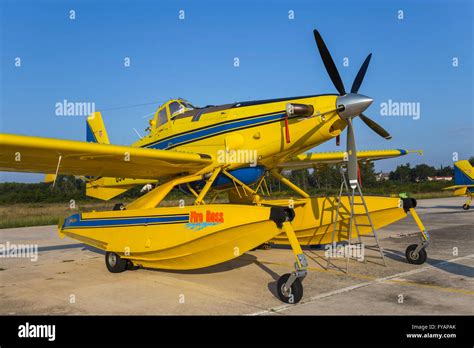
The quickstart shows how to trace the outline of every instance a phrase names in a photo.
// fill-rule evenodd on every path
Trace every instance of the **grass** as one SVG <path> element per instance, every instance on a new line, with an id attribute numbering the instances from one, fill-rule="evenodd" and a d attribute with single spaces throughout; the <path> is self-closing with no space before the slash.
<path id="1" fill-rule="evenodd" d="M 59 220 L 77 212 L 81 212 L 111 210 L 118 201 L 113 200 L 107 202 L 97 201 L 77 202 L 77 209 L 70 209 L 69 203 L 20 203 L 8 205 L 0 205 L 0 229 L 5 228 L 10 228 L 34 226 L 53 225 L 57 224 Z M 439 191 L 435 192 L 423 192 L 411 194 L 410 196 L 419 199 L 450 197 L 453 193 L 446 191 Z M 272 198 L 297 197 L 294 193 L 288 192 L 275 192 Z M 163 202 L 160 206 L 178 206 L 178 199 L 171 199 Z M 192 204 L 192 197 L 184 198 L 186 206 Z M 216 200 L 216 203 L 222 203 L 227 200 L 222 197 Z M 366 195 L 370 195 L 370 190 L 367 190 Z"/>
<path id="2" fill-rule="evenodd" d="M 409 195 L 412 197 L 416 199 L 422 199 L 439 198 L 443 198 L 452 197 L 453 195 L 452 191 L 442 191 L 438 192 L 430 192 L 416 193 Z"/>
<path id="3" fill-rule="evenodd" d="M 78 203 L 78 209 L 70 209 L 70 208 L 68 203 L 20 203 L 8 205 L 0 205 L 0 228 L 8 228 L 34 226 L 49 225 L 57 224 L 60 219 L 80 211 L 103 210 L 113 209 L 114 203 L 109 202 L 88 202 L 83 204 Z"/>

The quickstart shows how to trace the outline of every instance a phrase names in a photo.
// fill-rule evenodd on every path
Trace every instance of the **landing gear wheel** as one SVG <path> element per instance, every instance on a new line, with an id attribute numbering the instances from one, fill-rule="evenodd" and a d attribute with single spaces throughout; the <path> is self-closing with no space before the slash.
<path id="1" fill-rule="evenodd" d="M 298 278 L 296 278 L 288 292 L 284 290 L 284 286 L 288 279 L 289 279 L 290 275 L 289 273 L 282 275 L 279 279 L 277 283 L 277 290 L 278 296 L 280 300 L 286 303 L 294 304 L 298 303 L 301 299 L 303 295 L 303 286 L 301 280 Z"/>
<path id="2" fill-rule="evenodd" d="M 463 205 L 463 210 L 469 210 L 470 209 L 470 205 L 466 204 Z"/>
<path id="3" fill-rule="evenodd" d="M 426 261 L 427 257 L 427 253 L 424 247 L 416 254 L 415 253 L 416 247 L 417 249 L 417 244 L 413 244 L 409 246 L 408 246 L 406 250 L 405 254 L 407 261 L 411 264 L 415 264 L 419 265 L 424 263 Z"/>
<path id="4" fill-rule="evenodd" d="M 123 259 L 115 253 L 111 252 L 106 252 L 105 258 L 105 262 L 108 270 L 112 273 L 119 273 L 124 271 L 127 269 L 127 265 L 128 263 L 126 259 Z"/>

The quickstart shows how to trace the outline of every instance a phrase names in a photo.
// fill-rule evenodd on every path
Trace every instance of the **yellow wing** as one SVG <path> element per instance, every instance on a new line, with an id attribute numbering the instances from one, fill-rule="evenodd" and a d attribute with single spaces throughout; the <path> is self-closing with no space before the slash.
<path id="1" fill-rule="evenodd" d="M 209 155 L 163 150 L 76 141 L 7 134 L 0 134 L 0 171 L 31 172 L 55 174 L 59 167 L 58 174 L 64 174 L 101 177 L 103 176 L 136 179 L 155 179 L 159 177 L 183 173 L 195 173 L 212 163 L 212 159 Z"/>
<path id="2" fill-rule="evenodd" d="M 324 153 L 311 153 L 298 155 L 286 161 L 279 163 L 278 167 L 286 169 L 295 169 L 310 168 L 322 164 L 327 164 L 344 162 L 348 160 L 348 156 L 346 152 L 326 152 Z M 357 156 L 359 161 L 371 161 L 396 157 L 403 156 L 409 153 L 417 153 L 422 154 L 422 150 L 414 150 L 392 149 L 390 150 L 378 150 L 358 151 Z"/>

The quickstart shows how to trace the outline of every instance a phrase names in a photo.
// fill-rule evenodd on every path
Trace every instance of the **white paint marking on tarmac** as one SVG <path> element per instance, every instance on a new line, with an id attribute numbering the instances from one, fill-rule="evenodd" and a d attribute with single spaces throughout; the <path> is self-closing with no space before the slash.
<path id="1" fill-rule="evenodd" d="M 372 281 L 368 282 L 361 283 L 328 292 L 314 296 L 307 300 L 303 301 L 296 305 L 284 305 L 267 310 L 262 311 L 249 314 L 250 316 L 254 316 L 268 314 L 272 313 L 279 312 L 292 308 L 296 306 L 308 303 L 324 298 L 361 288 L 376 284 L 382 283 L 388 280 L 401 277 L 408 276 L 419 273 L 429 270 L 437 268 L 437 266 L 445 264 L 462 260 L 474 258 L 474 253 L 469 255 L 445 261 L 442 261 L 433 265 L 426 266 L 422 268 L 416 269 L 409 271 L 403 272 L 385 277 L 376 279 Z"/>

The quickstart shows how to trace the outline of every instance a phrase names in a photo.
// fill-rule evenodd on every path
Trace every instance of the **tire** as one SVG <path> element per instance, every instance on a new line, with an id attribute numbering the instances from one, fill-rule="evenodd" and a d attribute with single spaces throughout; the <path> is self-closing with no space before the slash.
<path id="1" fill-rule="evenodd" d="M 295 304 L 299 302 L 303 295 L 303 286 L 301 280 L 298 278 L 294 281 L 288 294 L 283 293 L 283 287 L 291 275 L 288 273 L 283 275 L 279 279 L 277 283 L 277 291 L 279 299 L 283 302 L 291 304 Z"/>
<path id="2" fill-rule="evenodd" d="M 469 210 L 470 209 L 470 205 L 466 204 L 464 204 L 462 208 L 464 209 L 462 210 Z"/>
<path id="3" fill-rule="evenodd" d="M 405 254 L 407 261 L 411 264 L 415 264 L 420 265 L 424 263 L 426 261 L 427 257 L 427 253 L 424 247 L 418 253 L 418 255 L 414 255 L 414 252 L 417 247 L 417 244 L 413 244 L 409 246 L 408 246 L 406 250 Z"/>
<path id="4" fill-rule="evenodd" d="M 128 263 L 126 259 L 123 259 L 115 253 L 111 252 L 106 252 L 105 258 L 105 262 L 108 270 L 112 273 L 120 273 L 126 270 L 127 269 L 127 265 Z"/>

